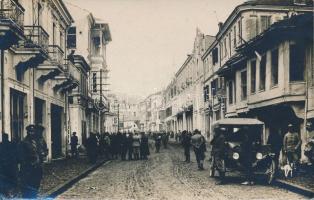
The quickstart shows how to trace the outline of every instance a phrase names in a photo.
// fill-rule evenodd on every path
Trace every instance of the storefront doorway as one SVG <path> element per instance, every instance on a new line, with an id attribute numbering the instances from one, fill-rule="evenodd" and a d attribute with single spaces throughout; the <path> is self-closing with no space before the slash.
<path id="1" fill-rule="evenodd" d="M 62 157 L 62 115 L 63 111 L 62 107 L 57 106 L 53 104 L 51 104 L 51 139 L 52 147 L 51 145 L 52 158 L 54 159 Z"/>

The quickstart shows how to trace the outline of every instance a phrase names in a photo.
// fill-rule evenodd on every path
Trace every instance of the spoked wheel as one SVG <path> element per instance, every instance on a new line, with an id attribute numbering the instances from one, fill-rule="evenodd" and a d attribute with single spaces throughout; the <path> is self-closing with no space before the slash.
<path id="1" fill-rule="evenodd" d="M 276 173 L 276 164 L 274 160 L 272 160 L 271 163 L 270 163 L 268 168 L 266 172 L 267 179 L 267 183 L 270 184 L 272 184 L 275 179 Z"/>

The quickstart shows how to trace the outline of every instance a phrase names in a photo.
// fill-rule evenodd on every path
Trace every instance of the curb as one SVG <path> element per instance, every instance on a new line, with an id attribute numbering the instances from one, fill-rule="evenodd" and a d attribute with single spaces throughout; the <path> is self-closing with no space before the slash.
<path id="1" fill-rule="evenodd" d="M 307 197 L 312 198 L 314 198 L 314 191 L 311 190 L 307 188 L 291 183 L 283 180 L 277 179 L 274 184 L 275 184 L 275 185 L 288 190 L 298 194 L 300 194 Z"/>
<path id="2" fill-rule="evenodd" d="M 84 178 L 89 174 L 101 166 L 105 164 L 108 164 L 112 161 L 108 160 L 104 160 L 94 165 L 87 169 L 77 176 L 54 188 L 42 195 L 42 198 L 46 199 L 53 199 L 57 197 L 59 195 L 64 192 L 71 187 L 80 180 Z"/>

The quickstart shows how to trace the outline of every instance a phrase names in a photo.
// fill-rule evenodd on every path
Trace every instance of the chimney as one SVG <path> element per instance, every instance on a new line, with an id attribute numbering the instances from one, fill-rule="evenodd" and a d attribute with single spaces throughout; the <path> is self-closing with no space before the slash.
<path id="1" fill-rule="evenodd" d="M 218 23 L 219 29 L 220 32 L 223 26 L 223 23 L 221 22 Z"/>

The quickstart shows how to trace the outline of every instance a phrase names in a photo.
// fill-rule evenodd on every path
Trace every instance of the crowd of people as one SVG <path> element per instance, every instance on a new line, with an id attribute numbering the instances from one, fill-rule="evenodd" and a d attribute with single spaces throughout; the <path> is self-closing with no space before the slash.
<path id="1" fill-rule="evenodd" d="M 119 133 L 111 133 L 113 134 L 106 133 L 100 134 L 90 133 L 89 137 L 83 142 L 84 147 L 86 147 L 86 151 L 88 158 L 91 163 L 96 163 L 98 156 L 102 155 L 108 160 L 114 160 L 118 159 L 125 160 L 147 160 L 150 154 L 149 147 L 149 141 L 148 136 L 143 132 L 139 133 L 137 132 L 133 133 L 129 132 L 127 134 L 126 132 L 122 133 L 118 132 Z M 75 132 L 72 135 L 70 144 L 72 157 L 76 158 L 79 154 L 78 143 L 78 138 Z"/>

